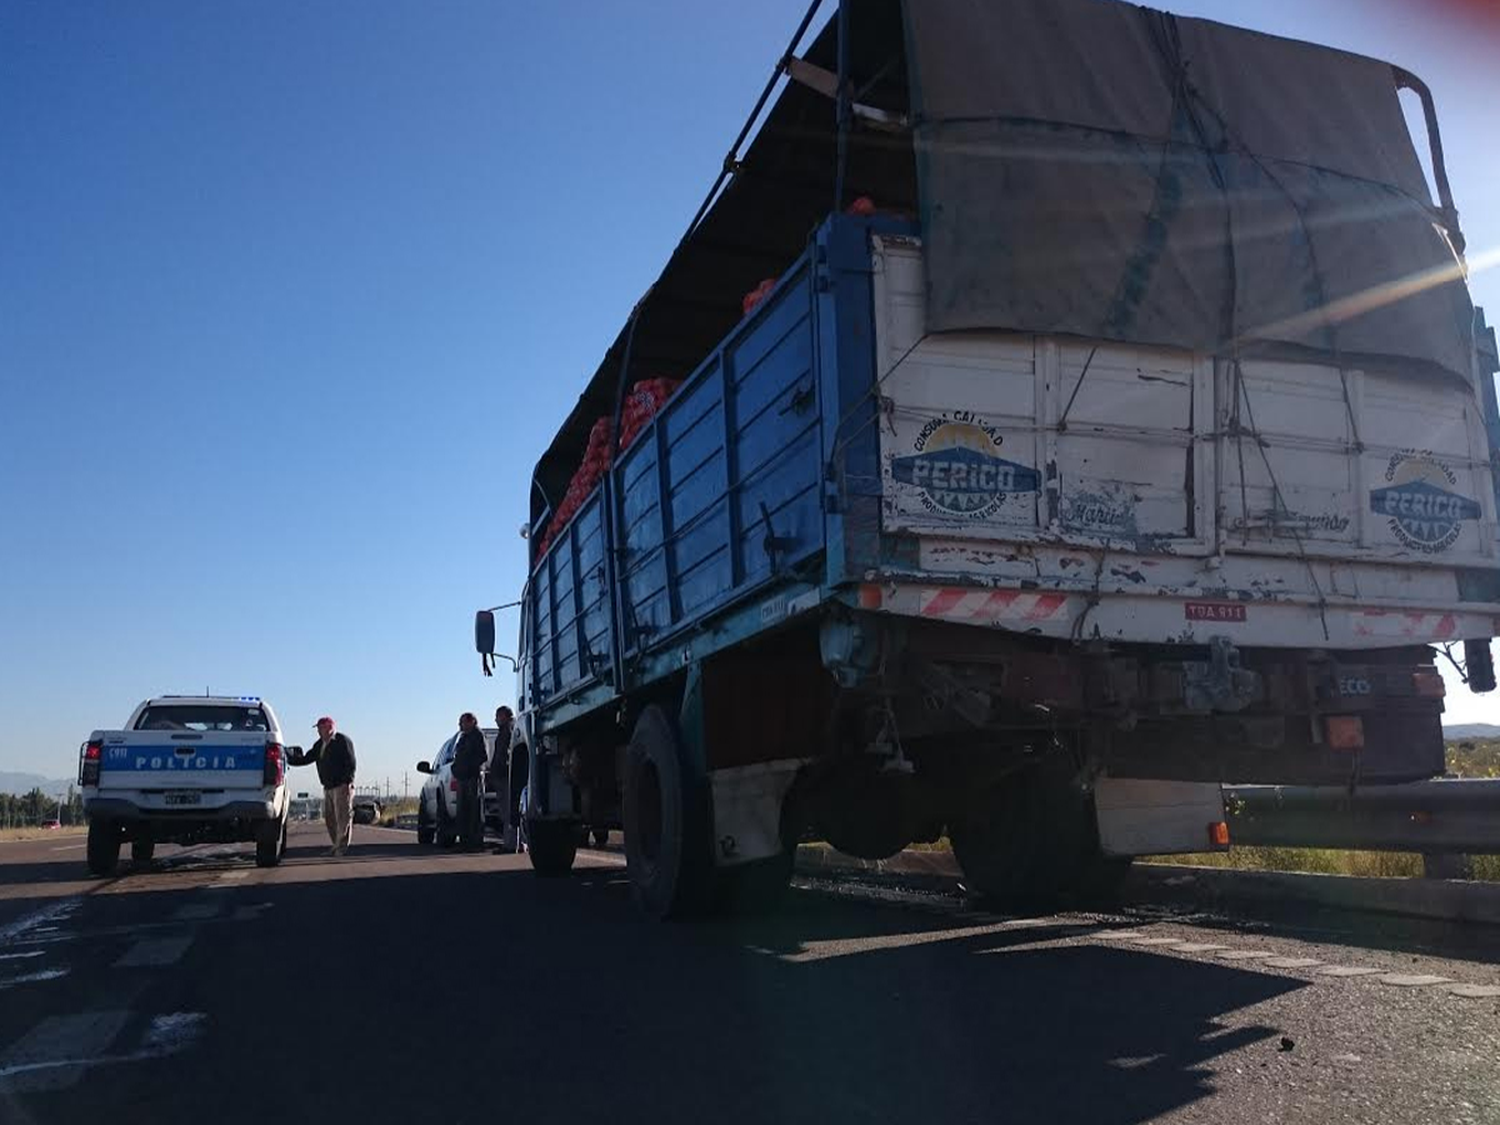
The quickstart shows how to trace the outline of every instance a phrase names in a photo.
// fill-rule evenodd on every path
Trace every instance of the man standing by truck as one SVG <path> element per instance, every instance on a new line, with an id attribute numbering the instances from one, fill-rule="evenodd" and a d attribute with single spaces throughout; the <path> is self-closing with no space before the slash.
<path id="1" fill-rule="evenodd" d="M 460 733 L 455 748 L 452 775 L 458 786 L 458 823 L 461 851 L 479 851 L 483 844 L 483 827 L 480 786 L 481 775 L 487 759 L 487 751 L 483 732 L 479 728 L 477 718 L 473 713 L 465 712 L 459 718 Z"/>
<path id="2" fill-rule="evenodd" d="M 329 855 L 340 856 L 346 853 L 352 839 L 352 796 L 356 765 L 354 744 L 347 735 L 335 731 L 335 723 L 331 717 L 323 716 L 315 723 L 320 739 L 311 749 L 299 755 L 288 756 L 289 764 L 296 766 L 316 764 L 320 782 L 324 789 L 324 817 L 331 841 Z"/>
<path id="3" fill-rule="evenodd" d="M 510 793 L 510 753 L 513 736 L 513 713 L 508 706 L 502 705 L 495 710 L 496 734 L 489 764 L 487 779 L 488 790 L 496 795 L 501 823 L 501 842 L 493 849 L 496 854 L 504 854 L 514 849 L 506 846 L 515 825 L 515 818 L 510 811 L 512 801 Z"/>

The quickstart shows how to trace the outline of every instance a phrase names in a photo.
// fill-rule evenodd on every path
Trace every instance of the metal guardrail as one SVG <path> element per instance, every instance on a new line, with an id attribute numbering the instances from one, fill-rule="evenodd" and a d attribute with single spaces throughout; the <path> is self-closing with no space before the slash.
<path id="1" fill-rule="evenodd" d="M 1306 847 L 1415 852 L 1430 855 L 1500 854 L 1500 779 L 1439 779 L 1420 782 L 1355 788 L 1291 786 L 1226 786 L 1224 792 L 1230 815 L 1231 838 L 1235 843 L 1253 846 Z"/>

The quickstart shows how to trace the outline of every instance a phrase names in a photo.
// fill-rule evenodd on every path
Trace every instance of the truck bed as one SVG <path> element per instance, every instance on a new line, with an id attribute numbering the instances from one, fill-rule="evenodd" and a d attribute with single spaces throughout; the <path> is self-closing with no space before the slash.
<path id="1" fill-rule="evenodd" d="M 972 333 L 927 336 L 922 248 L 916 240 L 875 237 L 872 248 L 875 327 L 883 419 L 880 434 L 882 532 L 904 540 L 910 565 L 880 566 L 880 578 L 898 587 L 882 603 L 891 611 L 1060 636 L 1084 636 L 1135 642 L 1195 642 L 1220 633 L 1245 646 L 1362 648 L 1490 636 L 1494 630 L 1496 557 L 1495 499 L 1482 409 L 1474 385 L 1403 371 L 1371 371 L 1273 359 L 1218 360 L 1190 352 L 1032 334 Z"/>
<path id="2" fill-rule="evenodd" d="M 926 332 L 922 246 L 911 226 L 892 220 L 832 216 L 762 305 L 719 344 L 623 455 L 615 471 L 534 566 L 526 641 L 529 700 L 560 721 L 836 598 L 859 608 L 1055 637 L 1198 645 L 1219 634 L 1242 646 L 1359 649 L 1492 636 L 1500 609 L 1495 497 L 1478 383 L 1265 358 L 1228 362 L 1185 351 L 1031 334 Z M 618 489 L 620 559 L 613 573 L 606 551 L 612 487 Z"/>

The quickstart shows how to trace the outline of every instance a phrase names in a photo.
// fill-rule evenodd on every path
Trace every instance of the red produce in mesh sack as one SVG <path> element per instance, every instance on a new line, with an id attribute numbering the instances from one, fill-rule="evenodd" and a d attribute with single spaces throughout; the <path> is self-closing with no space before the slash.
<path id="1" fill-rule="evenodd" d="M 637 382 L 630 390 L 622 414 L 620 446 L 622 450 L 628 448 L 638 434 L 672 396 L 681 385 L 681 380 L 658 377 Z"/>
<path id="2" fill-rule="evenodd" d="M 757 287 L 745 295 L 742 301 L 742 311 L 744 315 L 748 315 L 760 304 L 776 285 L 778 278 L 768 278 L 761 281 Z"/>
<path id="3" fill-rule="evenodd" d="M 604 417 L 597 420 L 591 429 L 584 458 L 572 478 L 538 545 L 536 558 L 542 557 L 558 534 L 564 530 L 593 491 L 611 463 L 612 453 L 610 446 L 611 418 Z"/>

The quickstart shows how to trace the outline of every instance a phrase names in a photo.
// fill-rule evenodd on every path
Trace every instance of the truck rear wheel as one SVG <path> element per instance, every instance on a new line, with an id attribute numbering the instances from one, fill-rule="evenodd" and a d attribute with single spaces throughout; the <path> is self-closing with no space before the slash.
<path id="1" fill-rule="evenodd" d="M 86 860 L 88 869 L 93 875 L 105 876 L 113 874 L 117 868 L 121 842 L 121 833 L 118 825 L 111 821 L 101 819 L 90 821 L 87 835 Z"/>
<path id="2" fill-rule="evenodd" d="M 693 780 L 685 768 L 673 725 L 659 706 L 648 706 L 638 718 L 626 753 L 623 801 L 624 841 L 628 872 L 638 904 L 651 915 L 661 918 L 690 915 L 708 907 L 713 883 L 708 800 L 702 784 Z"/>
<path id="3" fill-rule="evenodd" d="M 541 877 L 558 877 L 567 875 L 574 865 L 578 844 L 578 828 L 573 821 L 548 821 L 528 819 L 526 824 L 527 850 L 533 869 Z"/>
<path id="4" fill-rule="evenodd" d="M 1077 782 L 1071 763 L 1061 756 L 1005 780 L 949 827 L 953 850 L 968 886 L 978 894 L 1022 906 L 1049 905 L 1064 897 L 1099 895 L 1117 885 L 1129 863 L 1110 859 L 1099 852 L 1092 802 Z"/>
<path id="5" fill-rule="evenodd" d="M 258 867 L 272 867 L 278 865 L 284 852 L 287 831 L 285 822 L 281 820 L 262 821 L 255 827 L 256 863 Z"/>

